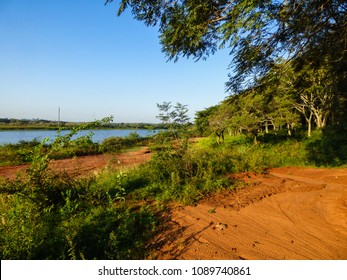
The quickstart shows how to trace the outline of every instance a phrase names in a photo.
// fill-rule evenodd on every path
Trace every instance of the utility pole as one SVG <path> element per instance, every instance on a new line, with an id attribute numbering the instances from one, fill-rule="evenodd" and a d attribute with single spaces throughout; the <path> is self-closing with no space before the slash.
<path id="1" fill-rule="evenodd" d="M 58 107 L 58 128 L 60 128 L 60 107 Z"/>

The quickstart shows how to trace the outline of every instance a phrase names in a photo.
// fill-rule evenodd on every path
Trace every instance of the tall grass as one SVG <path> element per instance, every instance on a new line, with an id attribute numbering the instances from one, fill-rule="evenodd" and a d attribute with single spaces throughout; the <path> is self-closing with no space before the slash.
<path id="1" fill-rule="evenodd" d="M 262 142 L 255 145 L 253 142 L 253 138 L 243 135 L 235 136 L 228 136 L 225 137 L 225 143 L 218 145 L 213 137 L 201 139 L 197 144 L 200 149 L 211 149 L 216 153 L 227 153 L 233 163 L 233 168 L 231 172 L 236 172 L 253 171 L 262 172 L 267 168 L 292 165 L 301 166 L 310 164 L 307 155 L 306 146 L 304 142 L 299 142 L 294 139 L 285 138 L 280 141 L 273 141 L 266 143 Z"/>
<path id="2" fill-rule="evenodd" d="M 177 147 L 167 146 L 157 151 L 153 156 L 151 161 L 133 171 L 132 173 L 128 174 L 127 189 L 132 190 L 132 197 L 139 199 L 149 199 L 167 202 L 168 201 L 178 201 L 186 204 L 190 204 L 196 202 L 212 190 L 216 190 L 230 186 L 230 182 L 225 175 L 233 169 L 233 163 L 227 153 L 217 154 L 211 151 L 192 148 L 183 143 Z"/>
<path id="3" fill-rule="evenodd" d="M 7 195 L 6 197 L 2 196 L 1 211 L 3 210 L 0 241 L 0 253 L 1 259 L 144 259 L 146 255 L 146 249 L 147 242 L 155 228 L 156 220 L 153 214 L 147 208 L 142 208 L 138 211 L 134 211 L 125 205 L 100 206 L 96 205 L 82 208 L 78 207 L 79 199 L 72 202 L 67 201 L 55 210 L 42 209 L 19 195 Z"/>

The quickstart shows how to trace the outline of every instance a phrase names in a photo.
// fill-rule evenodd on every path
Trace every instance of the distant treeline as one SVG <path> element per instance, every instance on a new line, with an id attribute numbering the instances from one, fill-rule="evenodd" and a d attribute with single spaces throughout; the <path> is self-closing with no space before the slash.
<path id="1" fill-rule="evenodd" d="M 83 124 L 83 122 L 79 122 L 53 121 L 41 119 L 22 119 L 4 118 L 0 118 L 0 130 L 21 129 L 50 129 L 67 128 L 72 127 Z M 112 123 L 104 124 L 95 128 L 100 129 L 152 129 L 150 130 L 166 129 L 167 125 L 159 123 L 127 123 L 123 122 L 121 123 Z"/>

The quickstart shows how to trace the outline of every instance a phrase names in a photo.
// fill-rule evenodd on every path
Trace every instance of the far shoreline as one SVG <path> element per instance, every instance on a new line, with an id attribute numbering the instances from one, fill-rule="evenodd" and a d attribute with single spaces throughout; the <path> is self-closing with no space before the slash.
<path id="1" fill-rule="evenodd" d="M 40 126 L 34 127 L 19 126 L 17 127 L 0 127 L 0 131 L 4 131 L 23 130 L 69 130 L 76 126 L 58 127 L 44 127 Z M 90 129 L 84 129 L 87 130 L 138 130 L 157 130 L 161 128 L 145 128 L 141 127 L 137 128 L 133 127 L 94 127 Z"/>

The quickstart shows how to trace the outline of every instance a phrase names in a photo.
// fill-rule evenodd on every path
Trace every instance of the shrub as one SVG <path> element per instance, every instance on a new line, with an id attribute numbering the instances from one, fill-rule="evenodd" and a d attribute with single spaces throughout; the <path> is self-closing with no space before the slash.
<path id="1" fill-rule="evenodd" d="M 171 146 L 156 152 L 153 156 L 150 162 L 138 168 L 136 172 L 136 176 L 137 180 L 133 179 L 131 172 L 128 179 L 132 182 L 132 189 L 136 189 L 132 195 L 137 198 L 147 199 L 149 198 L 166 201 L 179 201 L 187 204 L 196 202 L 210 191 L 216 190 L 227 187 L 230 183 L 225 175 L 233 170 L 233 164 L 231 159 L 226 152 L 218 153 L 211 151 L 190 148 L 183 143 L 175 148 Z M 138 186 L 134 186 L 137 182 Z"/>
<path id="2" fill-rule="evenodd" d="M 100 152 L 108 153 L 113 152 L 119 152 L 125 149 L 126 149 L 143 144 L 146 144 L 147 140 L 148 139 L 140 137 L 138 133 L 134 132 L 132 132 L 126 137 L 110 137 L 102 141 L 99 148 Z"/>
<path id="3" fill-rule="evenodd" d="M 41 143 L 36 139 L 35 139 L 31 141 L 19 141 L 18 143 L 14 144 L 7 144 L 0 146 L 0 165 L 13 165 L 26 163 L 31 161 L 29 155 L 32 150 L 34 147 L 39 145 Z"/>
<path id="4" fill-rule="evenodd" d="M 347 163 L 347 128 L 341 125 L 336 127 L 333 126 L 327 127 L 322 130 L 317 130 L 312 133 L 312 136 L 305 141 L 306 149 L 309 161 L 314 164 L 318 166 L 339 166 Z"/>

